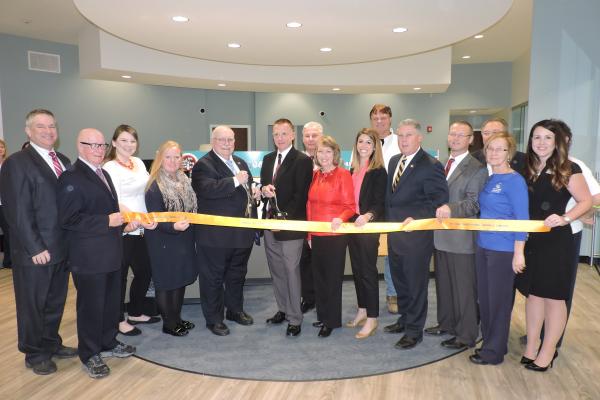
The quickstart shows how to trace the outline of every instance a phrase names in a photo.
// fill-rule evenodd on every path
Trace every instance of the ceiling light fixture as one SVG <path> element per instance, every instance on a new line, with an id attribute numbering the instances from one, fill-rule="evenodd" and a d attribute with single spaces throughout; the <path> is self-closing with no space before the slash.
<path id="1" fill-rule="evenodd" d="M 477 113 L 477 110 L 470 110 L 469 112 L 472 114 Z"/>
<path id="2" fill-rule="evenodd" d="M 333 49 L 328 47 L 327 47 L 320 48 L 320 51 L 323 52 L 331 52 L 332 50 Z"/>
<path id="3" fill-rule="evenodd" d="M 396 27 L 395 29 L 394 27 L 392 31 L 395 33 L 403 33 L 407 31 L 408 29 L 404 27 Z"/>
<path id="4" fill-rule="evenodd" d="M 171 19 L 175 22 L 189 22 L 189 18 L 188 18 L 184 16 L 175 16 Z"/>
<path id="5" fill-rule="evenodd" d="M 228 86 L 224 83 L 218 83 L 218 86 L 221 87 L 225 87 Z"/>
<path id="6" fill-rule="evenodd" d="M 237 43 L 231 42 L 233 43 L 229 43 L 226 45 L 230 48 L 239 48 L 242 46 L 238 43 Z"/>
<path id="7" fill-rule="evenodd" d="M 474 38 L 475 39 L 480 39 L 484 37 L 484 35 L 482 34 L 477 34 L 479 35 L 475 35 Z"/>
<path id="8" fill-rule="evenodd" d="M 470 55 L 466 55 L 461 57 L 463 59 L 469 59 L 472 57 Z"/>
<path id="9" fill-rule="evenodd" d="M 332 87 L 332 91 L 338 91 L 342 90 L 338 87 L 334 87 L 333 89 Z"/>
<path id="10" fill-rule="evenodd" d="M 126 79 L 130 79 L 133 78 L 129 75 L 121 75 L 122 78 Z"/>
<path id="11" fill-rule="evenodd" d="M 301 23 L 297 22 L 290 22 L 285 25 L 289 28 L 299 28 L 303 25 Z"/>
<path id="12" fill-rule="evenodd" d="M 418 91 L 422 89 L 421 87 L 414 87 L 413 89 L 414 91 Z"/>

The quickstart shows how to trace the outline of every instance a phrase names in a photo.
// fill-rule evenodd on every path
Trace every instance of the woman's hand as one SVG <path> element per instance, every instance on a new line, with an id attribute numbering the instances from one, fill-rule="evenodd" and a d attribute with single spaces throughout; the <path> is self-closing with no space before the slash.
<path id="1" fill-rule="evenodd" d="M 559 226 L 563 226 L 568 224 L 568 222 L 563 217 L 556 214 L 553 214 L 549 216 L 544 220 L 544 225 L 551 228 Z"/>
<path id="2" fill-rule="evenodd" d="M 359 215 L 354 222 L 355 227 L 359 227 L 363 226 L 372 220 L 372 218 L 373 218 L 371 213 L 364 213 L 366 214 Z"/>
<path id="3" fill-rule="evenodd" d="M 124 232 L 127 233 L 135 231 L 140 227 L 140 222 L 135 220 L 126 224 L 126 225 L 124 228 Z"/>
<path id="4" fill-rule="evenodd" d="M 333 218 L 332 222 L 331 223 L 331 228 L 334 232 L 335 231 L 340 227 L 343 222 L 342 219 L 338 218 Z"/>
<path id="5" fill-rule="evenodd" d="M 525 269 L 526 268 L 525 263 L 525 258 L 523 254 L 518 252 L 515 252 L 513 256 L 512 265 L 513 271 L 517 274 L 522 273 Z"/>
<path id="6" fill-rule="evenodd" d="M 178 231 L 185 231 L 189 226 L 190 225 L 188 220 L 181 220 L 179 221 L 178 221 L 173 224 L 173 228 Z"/>
<path id="7" fill-rule="evenodd" d="M 152 222 L 144 223 L 146 222 L 141 222 L 141 226 L 142 225 L 144 229 L 153 230 L 157 227 L 157 222 Z"/>

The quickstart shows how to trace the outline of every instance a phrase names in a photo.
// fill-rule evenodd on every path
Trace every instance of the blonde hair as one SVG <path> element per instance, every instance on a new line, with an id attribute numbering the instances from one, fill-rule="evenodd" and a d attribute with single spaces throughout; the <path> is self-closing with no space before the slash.
<path id="1" fill-rule="evenodd" d="M 368 170 L 384 167 L 384 160 L 383 158 L 381 142 L 376 131 L 370 128 L 363 128 L 357 133 L 353 149 L 352 162 L 351 168 L 355 171 L 358 171 L 360 168 L 360 157 L 358 153 L 357 146 L 357 142 L 361 135 L 365 135 L 369 137 L 373 143 L 374 149 L 369 159 L 369 163 L 367 169 Z"/>
<path id="2" fill-rule="evenodd" d="M 326 135 L 321 137 L 318 143 L 317 148 L 317 153 L 319 147 L 327 147 L 333 150 L 333 163 L 336 167 L 340 164 L 341 158 L 341 154 L 340 147 L 332 136 Z M 316 166 L 321 167 L 317 156 L 314 160 Z"/>
<path id="3" fill-rule="evenodd" d="M 145 189 L 147 191 L 150 187 L 157 179 L 164 157 L 165 152 L 169 149 L 173 148 L 177 148 L 181 154 L 182 151 L 180 146 L 176 141 L 169 140 L 161 144 L 156 153 L 155 159 L 153 161 L 151 166 L 149 179 Z"/>
<path id="4" fill-rule="evenodd" d="M 499 132 L 491 135 L 487 142 L 484 146 L 484 152 L 487 152 L 489 145 L 493 140 L 500 139 L 504 139 L 508 146 L 508 158 L 507 160 L 510 164 L 510 161 L 514 156 L 516 152 L 516 143 L 514 139 L 510 133 L 503 131 L 505 132 Z"/>

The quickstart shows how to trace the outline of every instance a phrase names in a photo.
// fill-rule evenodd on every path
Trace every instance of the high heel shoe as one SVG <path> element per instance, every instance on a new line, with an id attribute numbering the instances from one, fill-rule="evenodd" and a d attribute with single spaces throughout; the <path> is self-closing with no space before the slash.
<path id="1" fill-rule="evenodd" d="M 534 359 L 531 359 L 527 357 L 523 356 L 521 357 L 520 363 L 525 365 L 530 364 L 534 362 Z M 558 351 L 555 351 L 553 358 L 552 362 L 553 361 L 558 357 Z"/>
<path id="2" fill-rule="evenodd" d="M 375 334 L 378 327 L 378 323 L 376 320 L 371 330 L 366 333 L 362 333 L 359 331 L 355 336 L 355 338 L 361 340 L 361 339 L 365 339 Z"/>
<path id="3" fill-rule="evenodd" d="M 552 360 L 548 366 L 544 367 L 539 366 L 534 362 L 529 363 L 531 364 L 525 364 L 525 368 L 536 372 L 544 372 L 548 370 L 548 368 L 552 368 L 553 366 L 553 361 L 555 360 Z"/>
<path id="4" fill-rule="evenodd" d="M 361 319 L 357 321 L 358 320 L 354 320 L 348 321 L 345 325 L 346 327 L 351 328 L 355 328 L 359 326 L 364 326 L 365 322 L 366 324 L 367 317 L 365 317 Z"/>

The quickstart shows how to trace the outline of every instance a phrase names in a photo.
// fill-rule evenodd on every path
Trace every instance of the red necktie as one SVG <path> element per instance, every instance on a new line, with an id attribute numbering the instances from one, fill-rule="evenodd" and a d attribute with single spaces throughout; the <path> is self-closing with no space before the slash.
<path id="1" fill-rule="evenodd" d="M 445 169 L 445 176 L 448 176 L 449 173 L 452 165 L 455 159 L 454 158 L 450 158 L 447 163 Z"/>
<path id="2" fill-rule="evenodd" d="M 49 154 L 52 160 L 54 169 L 57 176 L 58 178 L 62 174 L 63 170 L 62 166 L 55 152 L 54 151 L 50 151 Z"/>
<path id="3" fill-rule="evenodd" d="M 274 185 L 277 175 L 277 174 L 282 162 L 282 155 L 280 152 L 277 157 L 277 164 L 275 168 L 275 170 L 272 181 Z"/>

